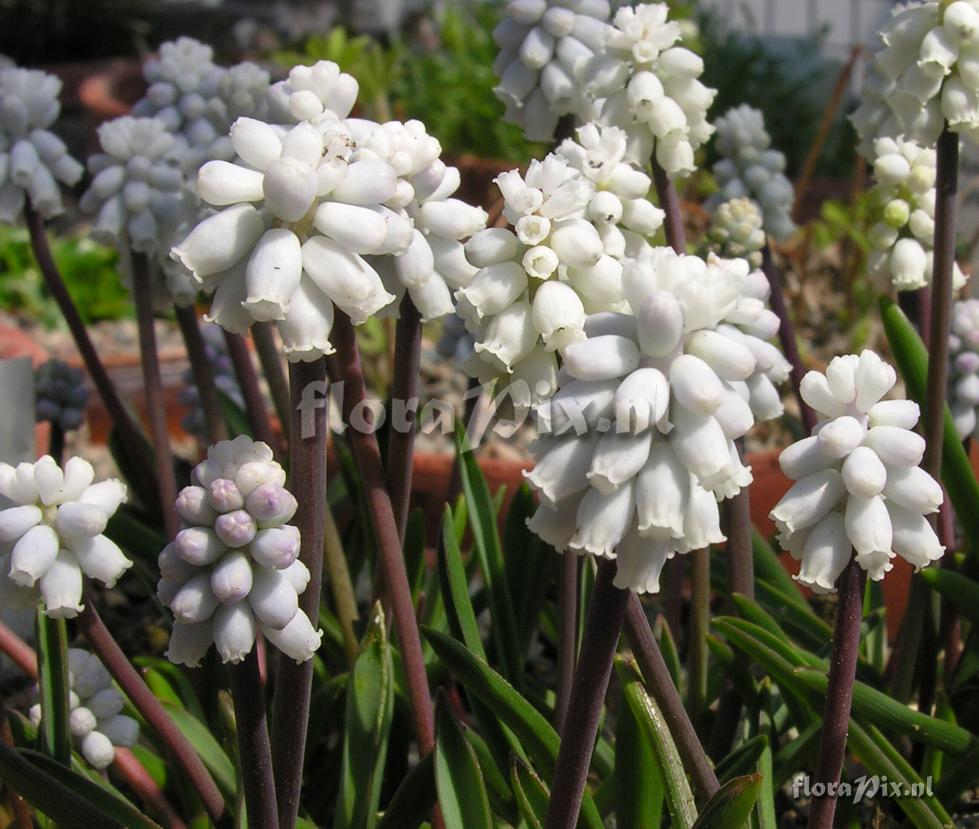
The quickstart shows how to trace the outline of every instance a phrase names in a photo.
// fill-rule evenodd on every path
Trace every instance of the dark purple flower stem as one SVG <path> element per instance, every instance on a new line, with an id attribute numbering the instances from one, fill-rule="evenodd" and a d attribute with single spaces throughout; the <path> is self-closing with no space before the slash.
<path id="1" fill-rule="evenodd" d="M 299 528 L 301 535 L 300 559 L 310 571 L 310 581 L 304 593 L 299 597 L 300 609 L 316 624 L 319 617 L 324 549 L 328 443 L 326 360 L 322 358 L 315 361 L 290 364 L 291 405 L 289 487 L 299 504 L 293 523 Z M 280 654 L 276 671 L 276 691 L 273 704 L 272 753 L 278 799 L 278 822 L 281 829 L 293 829 L 298 814 L 313 674 L 313 660 L 297 665 L 290 657 Z"/>
<path id="2" fill-rule="evenodd" d="M 816 424 L 816 414 L 801 396 L 801 383 L 806 371 L 801 359 L 796 336 L 785 298 L 781 274 L 773 259 L 770 247 L 766 245 L 763 251 L 763 269 L 771 290 L 770 305 L 773 312 L 778 316 L 780 323 L 778 335 L 784 355 L 791 365 L 791 381 L 800 411 L 800 416 L 807 434 L 811 433 Z"/>
<path id="3" fill-rule="evenodd" d="M 572 551 L 566 551 L 560 554 L 559 613 L 557 683 L 554 721 L 555 729 L 561 734 L 566 720 L 575 670 L 578 642 L 578 606 L 580 557 Z"/>
<path id="4" fill-rule="evenodd" d="M 90 338 L 85 325 L 67 289 L 53 257 L 42 217 L 28 205 L 25 209 L 26 221 L 32 245 L 46 288 L 57 304 L 74 340 L 77 349 L 109 415 L 124 450 L 134 461 L 133 466 L 143 474 L 147 485 L 152 485 L 152 466 L 139 428 L 130 411 L 123 402 L 108 374 Z"/>
<path id="5" fill-rule="evenodd" d="M 282 458 L 281 448 L 273 431 L 255 369 L 245 337 L 225 331 L 225 337 L 229 355 L 241 390 L 247 418 L 254 438 L 267 444 L 274 450 L 277 457 Z"/>
<path id="6" fill-rule="evenodd" d="M 394 364 L 394 374 L 392 381 L 391 419 L 388 437 L 386 480 L 400 539 L 403 541 L 410 505 L 415 437 L 415 424 L 419 402 L 419 370 L 422 326 L 421 316 L 407 292 L 400 305 L 400 315 L 396 326 Z"/>
<path id="7" fill-rule="evenodd" d="M 194 382 L 198 392 L 201 407 L 204 417 L 205 440 L 209 445 L 228 439 L 228 431 L 220 397 L 215 381 L 213 367 L 206 351 L 205 344 L 193 306 L 176 306 L 175 316 L 183 338 Z"/>
<path id="8" fill-rule="evenodd" d="M 859 649 L 865 572 L 852 558 L 837 583 L 839 595 L 834 631 L 825 709 L 814 783 L 825 784 L 827 791 L 839 781 L 844 763 L 853 692 Z M 828 794 L 823 797 L 814 797 L 809 812 L 808 829 L 833 829 L 837 798 Z"/>
<path id="9" fill-rule="evenodd" d="M 633 594 L 629 600 L 625 623 L 625 631 L 647 688 L 662 712 L 698 796 L 706 802 L 720 787 L 711 763 L 697 735 L 664 660 L 639 597 Z"/>
<path id="10" fill-rule="evenodd" d="M 253 648 L 241 663 L 229 666 L 232 695 L 234 706 L 242 788 L 246 805 L 249 825 L 269 829 L 278 829 L 279 821 L 276 807 L 277 799 L 272 767 L 270 744 L 264 696 L 258 663 L 257 648 Z"/>
<path id="11" fill-rule="evenodd" d="M 289 381 L 282 363 L 281 351 L 272 322 L 255 322 L 251 329 L 252 337 L 262 370 L 268 385 L 274 408 L 287 444 L 290 436 L 291 410 Z"/>
<path id="12" fill-rule="evenodd" d="M 155 329 L 152 264 L 146 254 L 132 252 L 132 291 L 136 314 L 147 416 L 154 455 L 154 468 L 165 532 L 168 539 L 173 539 L 179 528 L 179 521 L 175 508 L 177 493 L 176 476 L 169 438 L 166 407 L 161 376 Z"/>
<path id="13" fill-rule="evenodd" d="M 597 575 L 589 606 L 564 729 L 560 745 L 544 829 L 574 829 L 578 818 L 617 646 L 631 592 L 614 587 L 615 561 L 599 558 Z"/>
<path id="14" fill-rule="evenodd" d="M 225 810 L 225 804 L 220 792 L 196 751 L 166 712 L 159 701 L 139 675 L 104 624 L 95 607 L 91 594 L 85 596 L 85 605 L 77 620 L 81 632 L 126 696 L 161 741 L 200 797 L 205 809 L 213 821 L 219 822 Z"/>

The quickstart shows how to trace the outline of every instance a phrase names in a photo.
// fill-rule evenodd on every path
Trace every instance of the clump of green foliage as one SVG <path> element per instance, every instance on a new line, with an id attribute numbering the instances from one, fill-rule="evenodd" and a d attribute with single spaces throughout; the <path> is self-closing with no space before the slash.
<path id="1" fill-rule="evenodd" d="M 60 237 L 52 241 L 53 255 L 78 310 L 86 323 L 131 316 L 131 305 L 117 269 L 117 253 L 110 248 L 96 244 L 88 238 Z M 27 231 L 22 228 L 0 228 L 0 308 L 18 313 L 37 321 L 46 327 L 54 327 L 61 319 L 57 306 L 44 290 L 43 282 L 31 248 Z"/>
<path id="2" fill-rule="evenodd" d="M 542 149 L 522 137 L 519 128 L 503 121 L 503 105 L 492 92 L 497 82 L 491 67 L 497 51 L 491 32 L 499 18 L 499 9 L 485 4 L 469 10 L 450 6 L 436 18 L 438 41 L 434 47 L 405 36 L 385 45 L 367 36 L 350 37 L 341 27 L 325 36 L 310 38 L 299 51 L 277 53 L 273 59 L 285 66 L 321 59 L 331 60 L 358 79 L 361 90 L 359 99 L 367 115 L 378 120 L 418 118 L 428 125 L 437 125 L 439 139 L 447 156 L 469 154 L 524 163 Z"/>

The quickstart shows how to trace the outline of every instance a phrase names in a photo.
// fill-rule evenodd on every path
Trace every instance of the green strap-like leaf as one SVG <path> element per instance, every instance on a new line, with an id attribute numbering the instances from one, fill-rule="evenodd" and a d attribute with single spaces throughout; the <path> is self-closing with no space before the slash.
<path id="1" fill-rule="evenodd" d="M 65 766 L 70 765 L 72 748 L 69 721 L 70 712 L 67 632 L 65 620 L 48 617 L 40 606 L 36 613 L 36 629 L 40 700 L 42 715 L 39 732 L 39 748 L 47 755 Z"/>
<path id="2" fill-rule="evenodd" d="M 547 776 L 553 775 L 559 746 L 558 735 L 548 721 L 500 675 L 458 641 L 440 632 L 426 628 L 422 631 L 442 662 L 465 689 L 481 699 L 504 725 L 511 729 L 526 749 L 535 766 Z M 589 829 L 602 829 L 603 823 L 590 793 L 584 792 L 580 821 Z"/>
<path id="3" fill-rule="evenodd" d="M 185 708 L 163 702 L 163 706 L 175 724 L 189 741 L 213 777 L 216 784 L 228 801 L 233 802 L 237 789 L 236 775 L 234 766 L 206 725 L 188 712 Z"/>
<path id="4" fill-rule="evenodd" d="M 462 434 L 457 432 L 457 454 L 463 488 L 467 503 L 474 543 L 487 589 L 492 619 L 492 630 L 498 658 L 508 679 L 519 689 L 522 679 L 522 652 L 514 608 L 507 582 L 504 562 L 497 524 L 497 514 L 490 496 L 485 478 L 472 451 L 463 451 Z"/>
<path id="5" fill-rule="evenodd" d="M 550 798 L 550 794 L 547 786 L 534 771 L 526 761 L 514 755 L 511 759 L 510 775 L 512 788 L 516 799 L 521 817 L 527 823 L 528 829 L 543 829 Z"/>
<path id="6" fill-rule="evenodd" d="M 655 746 L 623 695 L 617 714 L 615 741 L 615 768 L 614 773 L 616 826 L 620 829 L 644 829 L 661 825 L 665 793 L 663 780 L 655 754 Z"/>
<path id="7" fill-rule="evenodd" d="M 345 726 L 338 801 L 333 829 L 372 829 L 376 822 L 393 708 L 393 687 L 391 654 L 388 646 L 384 614 L 381 604 L 377 602 L 351 673 L 347 688 Z"/>
<path id="8" fill-rule="evenodd" d="M 765 734 L 759 734 L 744 742 L 717 764 L 715 771 L 719 781 L 727 782 L 743 775 L 752 773 L 756 770 L 759 759 L 770 744 Z"/>
<path id="9" fill-rule="evenodd" d="M 448 704 L 444 695 L 440 693 L 436 708 L 437 728 L 434 765 L 436 789 L 446 829 L 494 829 L 485 783 L 475 751 L 466 739 L 459 723 Z"/>
<path id="10" fill-rule="evenodd" d="M 763 783 L 762 775 L 758 772 L 732 779 L 721 787 L 704 807 L 693 826 L 693 829 L 738 829 L 745 826 Z"/>
<path id="11" fill-rule="evenodd" d="M 946 405 L 942 460 L 941 477 L 954 507 L 956 515 L 972 547 L 979 548 L 979 483 L 956 431 L 951 415 Z M 881 315 L 886 334 L 902 377 L 907 385 L 909 396 L 924 408 L 927 391 L 928 352 L 915 329 L 898 305 L 888 298 L 880 298 Z"/>
<path id="12" fill-rule="evenodd" d="M 651 743 L 663 782 L 665 799 L 675 829 L 691 829 L 697 817 L 694 798 L 680 756 L 668 727 L 657 705 L 647 694 L 637 668 L 617 657 L 616 668 L 622 687 L 622 692 L 637 722 Z"/>
<path id="13" fill-rule="evenodd" d="M 376 829 L 417 829 L 428 819 L 436 803 L 437 797 L 435 784 L 433 754 L 429 753 L 407 774 L 395 792 L 385 813 L 377 823 Z"/>
<path id="14" fill-rule="evenodd" d="M 960 614 L 966 618 L 974 625 L 979 626 L 979 583 L 963 575 L 952 570 L 937 567 L 925 569 L 920 572 L 919 577 L 949 600 Z"/>
<path id="15" fill-rule="evenodd" d="M 450 629 L 455 637 L 466 644 L 469 649 L 484 660 L 486 656 L 469 593 L 469 587 L 450 508 L 446 505 L 443 516 L 441 540 L 437 562 L 440 584 Z"/>
<path id="16" fill-rule="evenodd" d="M 102 786 L 41 753 L 25 749 L 12 749 L 0 744 L 0 777 L 41 812 L 58 824 L 76 829 L 160 829 L 159 825 L 138 811 L 133 805 L 110 792 Z"/>

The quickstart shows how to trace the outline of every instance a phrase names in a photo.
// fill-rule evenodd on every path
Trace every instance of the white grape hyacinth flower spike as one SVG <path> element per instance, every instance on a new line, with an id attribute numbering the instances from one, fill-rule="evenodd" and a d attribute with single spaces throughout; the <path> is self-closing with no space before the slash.
<path id="1" fill-rule="evenodd" d="M 60 185 L 73 186 L 81 179 L 84 167 L 68 153 L 66 144 L 49 129 L 59 117 L 61 82 L 58 78 L 42 71 L 8 67 L 0 69 L 0 223 L 13 224 L 19 220 L 27 199 L 35 211 L 46 220 L 63 213 Z"/>
<path id="2" fill-rule="evenodd" d="M 116 478 L 94 483 L 94 469 L 89 462 L 79 457 L 69 459 L 63 469 L 48 455 L 34 463 L 0 464 L 0 496 L 6 500 L 0 512 L 0 604 L 16 607 L 42 606 L 46 615 L 57 618 L 73 618 L 83 610 L 83 577 L 92 578 L 111 588 L 133 563 L 104 532 L 109 520 L 126 499 L 126 486 Z"/>
<path id="3" fill-rule="evenodd" d="M 949 346 L 950 371 L 948 398 L 958 437 L 963 441 L 975 436 L 979 430 L 979 299 L 967 299 L 956 302 L 953 310 L 952 329 Z"/>
<path id="4" fill-rule="evenodd" d="M 825 373 L 811 371 L 802 379 L 801 395 L 820 417 L 812 435 L 787 447 L 779 458 L 782 471 L 795 483 L 770 514 L 777 527 L 780 545 L 802 563 L 796 580 L 818 593 L 835 592 L 838 578 L 853 557 L 873 581 L 879 581 L 892 569 L 894 556 L 899 555 L 919 570 L 942 557 L 944 549 L 925 516 L 937 512 L 943 500 L 942 486 L 919 466 L 925 449 L 924 440 L 913 430 L 919 418 L 918 404 L 904 399 L 882 400 L 896 383 L 896 371 L 871 350 L 832 359 Z"/>
<path id="5" fill-rule="evenodd" d="M 167 655 L 172 662 L 196 667 L 213 644 L 224 663 L 238 663 L 251 652 L 259 633 L 297 664 L 311 659 L 318 648 L 322 635 L 299 605 L 299 597 L 306 589 L 311 575 L 299 558 L 300 534 L 297 527 L 288 523 L 297 509 L 296 499 L 284 488 L 285 473 L 266 444 L 242 436 L 210 446 L 206 460 L 194 467 L 193 483 L 178 494 L 176 506 L 183 527 L 159 555 L 161 578 L 156 589 L 161 602 L 172 610 L 175 619 Z"/>
<path id="6" fill-rule="evenodd" d="M 615 585 L 642 593 L 658 592 L 661 569 L 670 557 L 724 541 L 717 501 L 733 496 L 752 481 L 751 471 L 742 464 L 735 444 L 756 422 L 745 394 L 745 382 L 758 370 L 756 357 L 748 347 L 717 332 L 720 323 L 737 307 L 749 269 L 747 262 L 678 255 L 668 248 L 655 248 L 628 264 L 624 276 L 626 311 L 591 314 L 585 322 L 586 337 L 565 346 L 560 390 L 537 409 L 540 436 L 533 447 L 537 466 L 526 476 L 542 502 L 528 526 L 553 547 L 616 560 Z"/>
<path id="7" fill-rule="evenodd" d="M 73 742 L 87 762 L 99 771 L 106 768 L 114 761 L 117 748 L 133 748 L 139 737 L 139 722 L 122 713 L 126 698 L 113 686 L 111 676 L 97 656 L 79 648 L 69 648 L 67 655 L 69 678 L 69 727 Z M 31 723 L 38 727 L 44 716 L 43 706 L 39 703 L 32 706 L 29 712 Z"/>

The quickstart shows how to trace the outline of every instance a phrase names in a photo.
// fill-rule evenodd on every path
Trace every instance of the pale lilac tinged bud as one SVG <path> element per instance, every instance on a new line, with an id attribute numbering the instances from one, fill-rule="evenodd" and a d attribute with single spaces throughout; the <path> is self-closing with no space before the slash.
<path id="1" fill-rule="evenodd" d="M 781 525 L 789 532 L 815 525 L 839 503 L 845 494 L 845 487 L 840 473 L 833 469 L 825 469 L 813 473 L 796 482 L 770 513 L 772 520 Z"/>
<path id="2" fill-rule="evenodd" d="M 211 565 L 223 555 L 227 548 L 212 529 L 204 527 L 193 527 L 180 530 L 172 543 L 173 552 L 186 562 L 198 566 Z"/>
<path id="3" fill-rule="evenodd" d="M 563 353 L 565 370 L 574 378 L 587 381 L 599 381 L 623 376 L 636 370 L 639 366 L 639 351 L 634 342 L 626 338 L 613 335 L 608 335 L 580 340 L 567 346 Z"/>
<path id="4" fill-rule="evenodd" d="M 211 569 L 209 585 L 216 598 L 224 605 L 234 604 L 249 595 L 253 585 L 253 572 L 251 563 L 247 555 L 240 551 L 233 551 L 224 557 Z"/>
<path id="5" fill-rule="evenodd" d="M 312 658 L 320 646 L 323 633 L 314 628 L 306 614 L 300 611 L 296 613 L 288 624 L 280 630 L 266 627 L 262 627 L 262 632 L 271 643 L 286 655 L 300 664 Z"/>
<path id="6" fill-rule="evenodd" d="M 256 522 L 246 510 L 237 510 L 219 516 L 215 522 L 215 533 L 222 543 L 231 548 L 238 548 L 248 545 L 255 537 L 257 530 Z"/>
<path id="7" fill-rule="evenodd" d="M 176 509 L 182 520 L 189 524 L 204 524 L 211 523 L 216 518 L 216 514 L 210 505 L 206 488 L 199 486 L 187 486 L 179 493 L 176 503 Z"/>
<path id="8" fill-rule="evenodd" d="M 251 651 L 254 646 L 256 630 L 255 619 L 247 602 L 243 601 L 232 605 L 219 607 L 214 615 L 213 628 L 215 646 L 223 662 L 236 664 L 242 661 Z"/>
<path id="9" fill-rule="evenodd" d="M 191 667 L 197 667 L 203 659 L 213 642 L 212 625 L 210 620 L 201 623 L 191 624 L 184 623 L 177 620 L 172 627 L 168 650 L 165 654 L 169 661 Z"/>
<path id="10" fill-rule="evenodd" d="M 666 414 L 670 398 L 670 386 L 665 376 L 659 370 L 652 368 L 642 368 L 633 372 L 623 379 L 616 390 L 614 401 L 615 423 L 617 431 L 639 433 L 655 427 Z"/>
<path id="11" fill-rule="evenodd" d="M 569 545 L 573 549 L 581 550 L 603 557 L 610 557 L 628 530 L 635 508 L 634 487 L 631 483 L 620 487 L 610 495 L 604 495 L 596 489 L 590 488 L 578 508 L 577 517 L 577 530 Z"/>
<path id="12" fill-rule="evenodd" d="M 284 486 L 286 479 L 285 471 L 278 463 L 263 460 L 261 461 L 249 461 L 239 465 L 234 478 L 235 484 L 241 494 L 247 498 L 256 488 L 263 485 Z"/>
<path id="13" fill-rule="evenodd" d="M 669 373 L 670 384 L 673 396 L 685 409 L 700 415 L 710 415 L 719 408 L 724 399 L 724 388 L 721 381 L 711 367 L 701 359 L 690 354 L 684 354 L 677 357 L 670 366 Z"/>
<path id="14" fill-rule="evenodd" d="M 287 567 L 279 571 L 283 575 L 287 578 L 290 583 L 297 594 L 301 595 L 306 589 L 311 578 L 311 573 L 304 563 L 298 559 Z"/>
<path id="15" fill-rule="evenodd" d="M 282 525 L 289 521 L 295 513 L 298 506 L 296 499 L 289 491 L 276 484 L 262 484 L 251 492 L 245 502 L 245 508 L 258 524 L 262 528 Z"/>
<path id="16" fill-rule="evenodd" d="M 202 622 L 210 618 L 220 603 L 210 586 L 210 576 L 209 572 L 203 572 L 189 579 L 171 601 L 170 607 L 178 621 L 190 624 Z"/>
<path id="17" fill-rule="evenodd" d="M 924 439 L 915 433 L 894 426 L 876 426 L 868 430 L 863 444 L 871 448 L 887 466 L 908 467 L 919 465 L 923 456 L 925 447 Z"/>
<path id="18" fill-rule="evenodd" d="M 827 593 L 835 591 L 836 582 L 851 559 L 851 545 L 846 532 L 843 514 L 834 511 L 822 518 L 809 533 L 800 556 L 803 562 L 798 575 L 794 577 L 799 583 L 809 587 L 818 593 Z"/>
<path id="19" fill-rule="evenodd" d="M 104 719 L 100 719 L 98 729 L 114 746 L 129 748 L 133 747 L 138 740 L 139 732 L 139 723 L 134 719 L 125 715 L 118 714 Z"/>
<path id="20" fill-rule="evenodd" d="M 215 512 L 220 513 L 241 509 L 244 504 L 244 498 L 233 481 L 225 478 L 216 478 L 208 483 L 207 490 L 208 503 Z"/>
<path id="21" fill-rule="evenodd" d="M 248 600 L 253 611 L 260 624 L 264 627 L 280 630 L 290 622 L 298 611 L 298 597 L 296 589 L 287 576 L 280 571 L 260 567 L 255 574 L 254 586 Z"/>
<path id="22" fill-rule="evenodd" d="M 258 564 L 279 569 L 289 566 L 298 557 L 300 544 L 300 535 L 297 527 L 290 525 L 285 526 L 259 530 L 254 539 L 249 546 L 249 550 L 252 556 Z"/>

